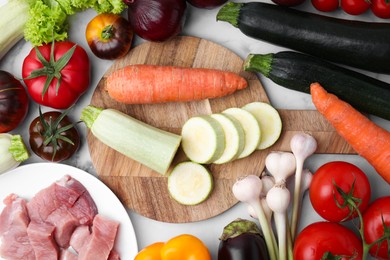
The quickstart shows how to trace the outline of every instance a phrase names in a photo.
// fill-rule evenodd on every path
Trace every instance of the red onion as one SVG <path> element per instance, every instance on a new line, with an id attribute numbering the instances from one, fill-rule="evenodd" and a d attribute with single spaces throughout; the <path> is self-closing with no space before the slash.
<path id="1" fill-rule="evenodd" d="M 187 0 L 187 2 L 188 2 L 192 5 L 199 8 L 211 9 L 221 5 L 228 1 L 226 0 Z"/>
<path id="2" fill-rule="evenodd" d="M 154 41 L 164 41 L 180 33 L 182 29 L 182 24 L 186 7 L 186 0 L 122 0 L 128 7 L 128 19 L 136 34 L 145 40 Z"/>

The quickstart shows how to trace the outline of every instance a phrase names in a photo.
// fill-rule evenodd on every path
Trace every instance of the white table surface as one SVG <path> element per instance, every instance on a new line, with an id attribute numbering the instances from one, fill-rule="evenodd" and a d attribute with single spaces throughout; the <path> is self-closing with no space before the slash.
<path id="1" fill-rule="evenodd" d="M 178 224 L 161 222 L 145 218 L 128 208 L 128 213 L 136 232 L 138 248 L 141 249 L 150 244 L 159 241 L 165 241 L 179 234 L 188 233 L 199 237 L 208 247 L 214 259 L 217 259 L 218 239 L 225 225 L 237 218 L 250 219 L 245 205 L 239 203 L 220 215 L 209 219 L 193 223 Z M 212 10 L 200 9 L 188 5 L 185 24 L 181 35 L 189 35 L 204 38 L 222 45 L 230 49 L 244 59 L 250 53 L 265 53 L 281 51 L 286 49 L 271 44 L 249 38 L 228 23 L 215 21 L 218 8 Z M 82 108 L 89 104 L 93 91 L 101 77 L 113 62 L 98 59 L 91 53 L 84 36 L 86 24 L 97 14 L 92 9 L 77 14 L 70 18 L 70 40 L 82 46 L 88 53 L 92 66 L 92 81 L 88 92 L 81 97 L 70 116 L 73 120 L 78 120 Z M 385 195 L 390 195 L 389 185 L 378 176 L 370 165 L 362 158 L 356 155 L 314 155 L 306 161 L 306 166 L 313 172 L 320 166 L 328 161 L 341 160 L 351 162 L 360 168 L 368 175 L 372 188 L 372 199 Z M 277 108 L 296 109 L 314 109 L 310 95 L 297 92 L 279 86 L 262 76 L 258 75 L 268 95 L 273 106 Z M 31 48 L 31 44 L 22 40 L 0 61 L 0 69 L 8 71 L 17 77 L 21 77 L 21 69 L 23 60 Z M 88 150 L 86 139 L 86 127 L 81 123 L 77 128 L 82 136 L 81 147 L 73 157 L 63 163 L 77 167 L 86 171 L 91 174 L 96 175 Z M 312 209 L 308 196 L 304 196 L 303 211 L 300 228 L 314 221 L 322 220 Z M 38 114 L 38 105 L 31 102 L 29 113 L 24 123 L 12 132 L 23 135 L 24 140 L 28 140 L 28 127 L 30 123 Z M 348 19 L 356 19 L 370 21 L 384 21 L 374 17 L 370 12 L 356 17 L 348 15 L 340 10 L 327 15 Z M 369 116 L 373 121 L 386 129 L 390 132 L 390 122 L 373 116 Z M 371 76 L 390 83 L 390 76 L 363 71 L 359 71 Z M 317 12 L 311 5 L 309 0 L 297 8 L 313 12 Z M 42 162 L 36 155 L 32 154 L 31 158 L 22 164 Z M 134 37 L 134 45 L 138 45 L 144 41 L 138 37 Z M 44 107 L 43 111 L 52 110 Z M 1 4 L 7 0 L 0 0 Z"/>

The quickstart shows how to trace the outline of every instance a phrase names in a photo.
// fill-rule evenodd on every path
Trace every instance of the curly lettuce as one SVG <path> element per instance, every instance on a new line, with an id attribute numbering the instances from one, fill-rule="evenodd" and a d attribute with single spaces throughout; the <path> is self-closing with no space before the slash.
<path id="1" fill-rule="evenodd" d="M 69 26 L 67 19 L 67 17 L 79 11 L 82 11 L 91 8 L 95 9 L 97 13 L 111 13 L 120 14 L 125 8 L 125 4 L 120 0 L 29 0 L 29 18 L 26 23 L 24 31 L 24 36 L 27 41 L 30 41 L 33 46 L 38 46 L 55 41 L 62 41 L 67 39 Z"/>

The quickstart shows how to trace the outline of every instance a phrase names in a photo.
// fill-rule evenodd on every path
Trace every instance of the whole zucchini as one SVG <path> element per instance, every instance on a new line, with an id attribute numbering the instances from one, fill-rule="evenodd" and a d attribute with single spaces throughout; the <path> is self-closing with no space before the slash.
<path id="1" fill-rule="evenodd" d="M 347 20 L 339 19 L 301 11 L 290 8 L 264 3 L 257 2 L 243 3 L 234 3 L 230 2 L 221 8 L 217 15 L 217 20 L 229 22 L 234 26 L 239 28 L 244 34 L 250 37 L 268 42 L 335 62 L 379 73 L 390 73 L 390 23 L 377 23 Z"/>
<path id="2" fill-rule="evenodd" d="M 319 82 L 326 90 L 336 95 L 341 99 L 347 102 L 360 111 L 371 114 L 390 120 L 390 84 L 378 80 L 357 72 L 333 64 L 316 57 L 300 53 L 289 51 L 277 52 L 279 53 L 260 55 L 262 54 L 250 54 L 247 58 L 244 64 L 244 70 L 250 71 L 259 72 L 279 85 L 291 89 L 307 93 L 310 93 L 310 83 Z"/>

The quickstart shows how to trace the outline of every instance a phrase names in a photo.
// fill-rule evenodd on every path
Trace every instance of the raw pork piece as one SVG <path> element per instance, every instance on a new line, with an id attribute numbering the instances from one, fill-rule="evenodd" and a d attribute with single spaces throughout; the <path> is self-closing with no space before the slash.
<path id="1" fill-rule="evenodd" d="M 54 225 L 56 228 L 54 235 L 56 241 L 60 247 L 67 248 L 69 245 L 70 237 L 76 227 L 80 225 L 87 225 L 91 224 L 97 212 L 97 207 L 86 188 L 78 181 L 67 175 L 60 180 L 54 183 L 48 187 L 38 192 L 27 205 L 28 210 L 31 220 L 38 223 L 45 222 Z"/>
<path id="2" fill-rule="evenodd" d="M 71 250 L 67 249 L 61 249 L 60 253 L 60 257 L 59 260 L 77 260 L 78 258 L 77 254 L 73 253 Z"/>
<path id="3" fill-rule="evenodd" d="M 108 256 L 108 260 L 120 260 L 120 256 L 119 253 L 114 250 L 113 249 L 110 253 L 109 258 Z"/>
<path id="4" fill-rule="evenodd" d="M 70 241 L 70 245 L 76 252 L 80 252 L 84 246 L 88 244 L 92 236 L 90 231 L 90 227 L 88 226 L 82 225 L 84 226 L 78 226 L 74 231 L 71 237 Z"/>
<path id="5" fill-rule="evenodd" d="M 1 238 L 0 255 L 1 257 L 6 259 L 21 260 L 35 260 L 35 255 L 32 247 L 29 240 L 27 232 L 27 228 L 30 221 L 27 211 L 26 200 L 23 199 L 14 194 L 11 194 L 4 199 L 4 203 L 6 206 L 1 213 L 0 218 L 0 234 Z"/>
<path id="6" fill-rule="evenodd" d="M 30 223 L 27 229 L 27 232 L 30 243 L 33 248 L 35 255 L 36 259 L 53 260 L 57 260 L 59 255 L 58 252 L 59 252 L 58 247 L 54 239 L 53 234 L 55 227 L 51 224 L 31 222 Z"/>
<path id="7" fill-rule="evenodd" d="M 108 259 L 109 255 L 113 248 L 119 225 L 117 221 L 109 219 L 99 214 L 95 216 L 92 227 L 91 237 L 87 244 L 84 245 L 79 251 L 79 260 L 100 259 L 98 260 Z"/>

